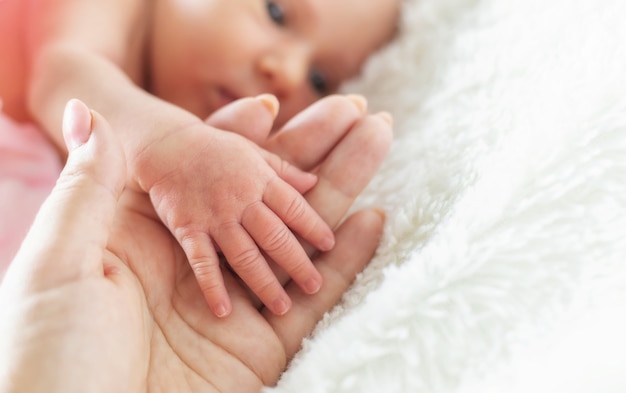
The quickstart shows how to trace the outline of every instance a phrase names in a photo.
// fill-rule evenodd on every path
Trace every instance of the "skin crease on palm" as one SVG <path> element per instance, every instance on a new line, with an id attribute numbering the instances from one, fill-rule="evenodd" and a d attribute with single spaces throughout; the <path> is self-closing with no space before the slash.
<path id="1" fill-rule="evenodd" d="M 66 392 L 99 391 L 152 392 L 169 391 L 192 392 L 257 392 L 262 385 L 274 385 L 288 361 L 299 348 L 301 339 L 310 332 L 323 313 L 335 304 L 354 277 L 367 263 L 375 250 L 382 226 L 382 216 L 373 212 L 360 212 L 348 218 L 336 232 L 338 243 L 334 250 L 314 259 L 326 282 L 321 291 L 312 297 L 304 294 L 283 278 L 295 306 L 286 316 L 278 317 L 259 307 L 228 270 L 222 271 L 235 306 L 229 318 L 218 319 L 210 312 L 181 249 L 158 219 L 144 195 L 127 189 L 122 195 L 112 224 L 113 203 L 111 196 L 120 192 L 123 177 L 110 175 L 122 156 L 119 150 L 104 147 L 102 135 L 112 139 L 102 118 L 95 115 L 93 123 L 96 144 L 87 146 L 103 156 L 110 165 L 94 167 L 73 173 L 77 178 L 89 171 L 100 181 L 83 188 L 90 193 L 99 192 L 104 195 L 98 206 L 111 205 L 96 218 L 84 213 L 94 210 L 88 198 L 67 199 L 69 194 L 63 192 L 77 187 L 70 181 L 61 182 L 61 192 L 55 195 L 67 202 L 73 215 L 58 209 L 37 219 L 47 223 L 54 222 L 61 228 L 34 235 L 35 243 L 27 243 L 24 255 L 18 256 L 17 269 L 7 274 L 7 284 L 2 287 L 4 334 L 0 339 L 0 364 L 11 365 L 0 378 L 0 390 L 12 392 L 11 387 L 29 387 L 25 391 L 61 391 Z M 319 166 L 320 182 L 305 196 L 330 224 L 335 226 L 384 158 L 391 134 L 380 132 L 382 119 L 375 117 L 362 118 L 351 102 L 341 97 L 331 97 L 316 104 L 263 143 L 269 149 L 303 167 Z M 271 118 L 260 100 L 247 99 L 236 103 L 213 116 L 208 122 L 225 122 L 229 117 L 232 130 L 253 133 L 260 140 L 271 128 Z M 312 123 L 324 129 L 325 145 L 291 158 L 300 143 L 310 142 L 318 137 L 307 132 Z M 112 225 L 109 241 L 105 234 L 86 231 L 82 225 L 71 225 L 71 216 Z M 244 129 L 255 116 L 257 130 Z M 347 136 L 343 125 L 356 123 Z M 77 240 L 91 236 L 96 239 L 75 244 Z M 349 153 L 357 150 L 365 153 L 358 158 Z M 97 250 L 109 243 L 103 254 Z"/>

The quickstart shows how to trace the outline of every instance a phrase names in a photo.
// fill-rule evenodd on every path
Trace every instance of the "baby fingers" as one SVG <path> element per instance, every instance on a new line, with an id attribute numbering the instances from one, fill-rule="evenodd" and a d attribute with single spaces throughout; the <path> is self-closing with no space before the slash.
<path id="1" fill-rule="evenodd" d="M 329 251 L 334 247 L 335 243 L 334 233 L 328 225 L 308 203 L 304 197 L 287 184 L 277 179 L 269 183 L 263 196 L 263 202 L 291 229 L 316 248 L 322 251 Z"/>
<path id="2" fill-rule="evenodd" d="M 203 232 L 190 232 L 183 234 L 179 233 L 180 237 L 179 241 L 187 256 L 194 275 L 203 294 L 209 306 L 214 314 L 218 317 L 224 317 L 230 314 L 232 307 L 228 294 L 226 290 L 217 254 L 210 238 Z"/>
<path id="3" fill-rule="evenodd" d="M 249 207 L 242 218 L 242 224 L 258 245 L 275 262 L 284 269 L 287 274 L 308 294 L 313 294 L 319 291 L 322 281 L 321 276 L 298 241 L 296 237 L 276 214 L 263 203 L 258 203 Z"/>
<path id="4" fill-rule="evenodd" d="M 266 161 L 272 168 L 280 178 L 292 187 L 296 189 L 300 194 L 304 194 L 314 187 L 317 182 L 317 176 L 311 173 L 303 171 L 297 167 L 280 158 L 276 155 L 268 152 L 264 150 L 260 150 Z"/>
<path id="5" fill-rule="evenodd" d="M 239 277 L 259 298 L 271 312 L 277 315 L 283 315 L 291 308 L 291 302 L 284 289 L 273 273 L 258 247 L 251 235 L 239 223 L 231 222 L 227 224 L 222 224 L 214 236 L 229 264 Z M 255 224 L 252 233 L 256 233 L 259 227 L 265 225 L 267 219 L 264 214 L 251 213 L 251 218 L 260 217 L 261 221 Z M 266 241 L 272 242 L 270 238 L 261 236 L 259 243 Z M 252 206 L 249 210 L 256 210 Z M 264 244 L 259 244 L 262 249 Z"/>

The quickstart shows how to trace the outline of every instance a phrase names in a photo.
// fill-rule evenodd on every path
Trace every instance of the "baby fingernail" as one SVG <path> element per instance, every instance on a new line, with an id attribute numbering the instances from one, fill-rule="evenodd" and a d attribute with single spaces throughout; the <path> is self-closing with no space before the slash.
<path id="1" fill-rule="evenodd" d="M 357 107 L 362 114 L 366 112 L 368 104 L 366 98 L 360 95 L 353 94 L 351 95 L 347 95 L 347 98 L 351 100 Z"/>
<path id="2" fill-rule="evenodd" d="M 272 308 L 274 313 L 280 316 L 284 315 L 285 314 L 289 311 L 290 307 L 289 303 L 283 298 L 282 297 L 275 300 L 272 304 Z"/>
<path id="3" fill-rule="evenodd" d="M 274 95 L 270 94 L 263 94 L 256 97 L 255 98 L 261 102 L 270 112 L 274 118 L 277 116 L 279 111 L 280 105 L 278 100 Z"/>
<path id="4" fill-rule="evenodd" d="M 333 249 L 335 245 L 335 240 L 334 236 L 328 236 L 324 238 L 323 238 L 320 244 L 320 250 L 323 251 L 329 251 Z"/>
<path id="5" fill-rule="evenodd" d="M 223 303 L 221 303 L 214 306 L 214 312 L 217 317 L 220 318 L 226 317 L 228 315 L 228 311 L 226 307 Z"/>
<path id="6" fill-rule="evenodd" d="M 393 126 L 393 119 L 392 115 L 388 112 L 386 112 L 382 111 L 384 112 L 379 112 L 377 115 L 380 117 L 387 123 L 391 126 Z"/>
<path id="7" fill-rule="evenodd" d="M 320 291 L 321 285 L 321 284 L 317 279 L 313 278 L 309 278 L 304 284 L 304 288 L 307 294 L 311 294 L 309 295 L 315 294 Z"/>

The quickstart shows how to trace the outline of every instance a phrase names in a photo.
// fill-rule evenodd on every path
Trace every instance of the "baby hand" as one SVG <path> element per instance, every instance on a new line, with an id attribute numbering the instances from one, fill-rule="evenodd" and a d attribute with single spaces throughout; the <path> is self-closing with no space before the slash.
<path id="1" fill-rule="evenodd" d="M 334 235 L 330 228 L 308 204 L 301 194 L 311 188 L 316 182 L 316 176 L 303 172 L 238 135 L 212 128 L 199 121 L 151 145 L 148 149 L 150 168 L 152 179 L 140 179 L 141 187 L 147 190 L 159 216 L 183 248 L 206 300 L 214 313 L 221 317 L 228 315 L 232 307 L 222 276 L 217 251 L 222 251 L 229 265 L 272 312 L 280 316 L 289 310 L 292 302 L 268 265 L 264 253 L 283 268 L 307 294 L 317 293 L 323 280 L 292 231 L 322 251 L 329 251 L 334 245 Z"/>
<path id="2" fill-rule="evenodd" d="M 366 98 L 356 95 L 331 95 L 318 101 L 298 114 L 282 127 L 269 135 L 268 130 L 274 120 L 267 114 L 268 96 L 241 99 L 213 113 L 206 121 L 209 125 L 234 132 L 254 141 L 259 145 L 305 171 L 315 171 L 319 182 L 304 194 L 305 198 L 330 227 L 336 227 L 355 200 L 374 176 L 390 150 L 393 138 L 392 117 L 386 112 L 368 113 Z M 270 262 L 276 277 L 285 284 L 290 277 Z M 303 246 L 309 255 L 313 255 L 314 248 L 304 242 Z"/>

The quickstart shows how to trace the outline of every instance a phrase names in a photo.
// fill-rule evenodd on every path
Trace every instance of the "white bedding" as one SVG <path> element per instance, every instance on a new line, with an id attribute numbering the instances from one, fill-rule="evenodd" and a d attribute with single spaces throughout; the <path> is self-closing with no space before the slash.
<path id="1" fill-rule="evenodd" d="M 368 95 L 372 109 L 390 109 L 396 120 L 396 142 L 388 160 L 357 206 L 384 205 L 389 220 L 379 253 L 336 309 L 325 318 L 284 375 L 274 393 L 293 392 L 567 392 L 626 393 L 626 223 L 626 1 L 620 0 L 412 0 L 406 4 L 402 31 L 398 41 L 371 60 L 363 76 L 345 88 Z"/>

